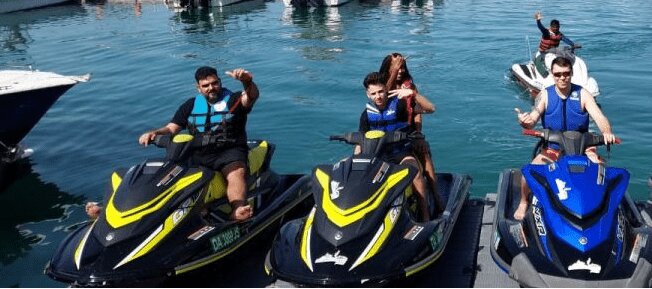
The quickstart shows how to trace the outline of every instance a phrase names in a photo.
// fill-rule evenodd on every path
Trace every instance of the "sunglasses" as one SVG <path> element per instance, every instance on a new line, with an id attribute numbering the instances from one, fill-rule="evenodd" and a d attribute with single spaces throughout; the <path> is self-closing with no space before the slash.
<path id="1" fill-rule="evenodd" d="M 559 78 L 562 76 L 567 77 L 571 76 L 571 72 L 569 71 L 565 71 L 567 72 L 559 72 L 553 73 L 553 76 Z"/>

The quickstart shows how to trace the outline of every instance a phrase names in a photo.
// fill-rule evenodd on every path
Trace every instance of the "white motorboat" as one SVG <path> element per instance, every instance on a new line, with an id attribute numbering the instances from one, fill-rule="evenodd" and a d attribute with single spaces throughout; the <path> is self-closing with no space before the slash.
<path id="1" fill-rule="evenodd" d="M 0 159 L 4 162 L 10 162 L 20 158 L 24 151 L 17 145 L 29 132 L 60 96 L 77 83 L 89 81 L 90 74 L 79 76 L 63 76 L 55 73 L 25 70 L 0 70 Z"/>
<path id="2" fill-rule="evenodd" d="M 575 48 L 567 47 L 558 49 L 550 50 L 544 55 L 544 62 L 545 68 L 541 65 L 537 66 L 533 60 L 527 62 L 522 64 L 513 64 L 511 68 L 511 72 L 513 76 L 521 86 L 528 90 L 531 96 L 534 97 L 544 88 L 554 84 L 554 81 L 550 72 L 550 67 L 553 60 L 558 56 L 564 56 L 570 59 L 573 63 L 573 74 L 571 80 L 572 83 L 580 85 L 589 91 L 596 98 L 600 93 L 597 82 L 593 77 L 589 76 L 588 68 L 584 60 L 573 53 Z M 539 51 L 535 57 L 539 57 Z"/>

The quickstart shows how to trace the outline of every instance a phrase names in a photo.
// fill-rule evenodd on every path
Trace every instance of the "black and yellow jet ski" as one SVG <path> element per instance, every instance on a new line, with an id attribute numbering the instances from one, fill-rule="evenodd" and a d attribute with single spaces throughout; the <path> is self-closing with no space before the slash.
<path id="1" fill-rule="evenodd" d="M 273 224 L 278 224 L 284 215 L 293 209 L 300 210 L 302 206 L 307 210 L 313 205 L 308 191 L 309 175 L 278 175 L 269 168 L 275 146 L 265 141 L 249 141 L 249 151 L 248 202 L 253 206 L 255 214 L 253 218 L 244 222 L 229 221 L 231 208 L 225 196 L 226 182 L 222 174 L 203 167 L 190 164 L 189 157 L 194 149 L 209 144 L 218 144 L 226 141 L 214 136 L 196 137 L 180 134 L 175 136 L 158 136 L 154 142 L 157 146 L 166 148 L 167 154 L 164 159 L 151 159 L 126 169 L 119 169 L 112 173 L 109 188 L 105 196 L 105 207 L 97 219 L 77 229 L 64 239 L 47 265 L 44 272 L 51 278 L 77 286 L 132 286 L 140 284 L 156 284 L 174 276 L 198 269 L 223 258 Z"/>
<path id="2" fill-rule="evenodd" d="M 393 132 L 372 131 L 365 133 L 355 132 L 330 138 L 361 146 L 361 153 L 350 156 L 332 165 L 319 165 L 312 172 L 312 192 L 316 205 L 306 217 L 285 223 L 277 235 L 265 261 L 266 272 L 285 282 L 302 286 L 366 286 L 387 285 L 418 272 L 437 260 L 443 252 L 464 202 L 467 198 L 472 180 L 468 175 L 438 173 L 438 190 L 445 204 L 445 211 L 435 218 L 425 221 L 417 221 L 415 217 L 417 210 L 416 195 L 412 188 L 412 181 L 417 172 L 412 167 L 386 162 L 384 157 L 388 148 L 408 141 L 416 136 L 397 131 Z M 434 215 L 434 203 L 430 202 L 431 214 Z"/>

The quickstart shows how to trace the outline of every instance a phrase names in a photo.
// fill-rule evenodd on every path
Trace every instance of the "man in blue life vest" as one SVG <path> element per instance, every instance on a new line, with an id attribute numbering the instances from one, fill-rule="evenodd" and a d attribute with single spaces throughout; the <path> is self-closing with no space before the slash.
<path id="1" fill-rule="evenodd" d="M 372 130 L 392 131 L 399 130 L 410 132 L 414 131 L 414 121 L 410 122 L 409 118 L 417 114 L 430 113 L 434 112 L 434 106 L 431 102 L 421 95 L 408 88 L 403 88 L 387 91 L 383 77 L 379 72 L 372 72 L 367 75 L 363 82 L 366 92 L 369 101 L 361 115 L 359 123 L 359 131 L 363 133 Z M 393 153 L 388 161 L 395 163 L 406 164 L 417 168 L 418 172 L 413 181 L 413 185 L 419 198 L 419 204 L 421 215 L 424 220 L 429 220 L 430 216 L 426 199 L 427 187 L 422 170 L 414 155 L 411 147 L 405 147 Z M 408 103 L 412 103 L 412 115 L 408 111 Z M 355 149 L 355 154 L 359 154 L 361 150 L 357 145 Z M 410 102 L 406 99 L 413 97 L 414 101 Z"/>
<path id="2" fill-rule="evenodd" d="M 538 27 L 541 32 L 542 36 L 538 47 L 539 53 L 535 60 L 535 64 L 544 77 L 547 77 L 547 72 L 544 67 L 544 58 L 547 51 L 554 49 L 558 47 L 561 41 L 573 47 L 579 47 L 579 44 L 576 45 L 574 42 L 567 38 L 564 34 L 560 32 L 560 22 L 555 19 L 551 20 L 549 28 L 544 27 L 541 22 L 542 16 L 540 11 L 536 11 L 534 16 Z"/>
<path id="3" fill-rule="evenodd" d="M 587 132 L 589 127 L 589 116 L 593 119 L 603 135 L 605 144 L 611 144 L 615 142 L 616 138 L 611 129 L 611 125 L 598 106 L 593 96 L 585 89 L 580 86 L 571 83 L 572 71 L 572 65 L 569 59 L 562 57 L 557 57 L 552 61 L 551 70 L 555 83 L 540 92 L 535 100 L 535 104 L 532 111 L 528 113 L 523 113 L 515 107 L 519 123 L 523 128 L 530 129 L 534 128 L 539 119 L 541 119 L 543 128 L 555 131 L 572 131 Z M 521 178 L 521 196 L 519 205 L 513 216 L 517 221 L 524 218 L 529 201 L 530 190 L 524 178 Z M 531 164 L 544 164 L 553 162 L 557 160 L 560 152 L 551 143 L 550 147 L 542 148 L 542 152 L 532 160 Z M 586 149 L 585 153 L 594 163 L 601 163 L 602 161 L 597 154 L 595 147 Z"/>
<path id="4" fill-rule="evenodd" d="M 186 127 L 191 134 L 220 133 L 226 134 L 228 138 L 235 139 L 235 143 L 219 147 L 207 147 L 195 153 L 193 159 L 200 164 L 214 170 L 222 172 L 227 181 L 227 197 L 232 208 L 231 219 L 238 221 L 245 220 L 253 216 L 253 209 L 246 201 L 246 181 L 248 150 L 246 128 L 247 117 L 259 95 L 259 91 L 250 72 L 240 68 L 225 73 L 243 84 L 243 91 L 232 92 L 223 86 L 215 68 L 205 66 L 197 69 L 195 75 L 197 89 L 199 94 L 193 98 L 188 99 L 179 107 L 171 121 L 166 125 L 158 129 L 146 132 L 140 136 L 139 143 L 146 146 L 158 135 L 176 134 Z"/>

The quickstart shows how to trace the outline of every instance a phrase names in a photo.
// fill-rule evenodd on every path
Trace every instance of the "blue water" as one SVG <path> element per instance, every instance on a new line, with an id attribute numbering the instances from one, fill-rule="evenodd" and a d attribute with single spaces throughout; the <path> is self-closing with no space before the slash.
<path id="1" fill-rule="evenodd" d="M 509 65 L 529 59 L 527 38 L 533 51 L 537 47 L 539 34 L 532 15 L 541 9 L 546 24 L 553 17 L 561 20 L 563 33 L 585 47 L 578 52 L 587 62 L 591 75 L 598 81 L 602 94 L 597 98 L 623 144 L 612 148 L 609 164 L 627 168 L 632 175 L 629 192 L 638 200 L 647 197 L 646 181 L 651 172 L 652 131 L 649 119 L 652 106 L 649 93 L 652 76 L 652 8 L 648 0 L 614 1 L 522 1 L 518 0 L 456 1 L 352 2 L 338 8 L 287 10 L 281 3 L 252 0 L 229 7 L 175 12 L 159 1 L 145 1 L 137 8 L 132 1 L 95 1 L 0 15 L 0 68 L 25 67 L 71 75 L 93 73 L 92 81 L 72 87 L 50 110 L 23 142 L 36 151 L 27 164 L 27 172 L 0 195 L 0 287 L 62 286 L 42 275 L 42 268 L 70 227 L 86 219 L 81 205 L 87 199 L 100 201 L 110 173 L 116 167 L 130 165 L 162 152 L 136 145 L 141 132 L 167 124 L 180 102 L 195 94 L 193 72 L 200 65 L 213 65 L 220 71 L 243 67 L 253 72 L 262 95 L 248 121 L 249 137 L 267 139 L 277 145 L 273 167 L 281 173 L 308 172 L 315 164 L 333 162 L 351 151 L 346 145 L 326 141 L 329 135 L 355 130 L 366 99 L 361 82 L 366 73 L 377 70 L 384 55 L 397 51 L 409 56 L 408 65 L 421 92 L 437 105 L 437 112 L 424 118 L 424 130 L 430 142 L 438 171 L 469 173 L 474 179 L 472 194 L 479 197 L 495 191 L 498 175 L 504 168 L 520 166 L 528 161 L 535 140 L 521 136 L 513 108 L 530 109 L 527 94 L 508 78 Z M 224 76 L 225 87 L 240 89 L 240 84 Z"/>

